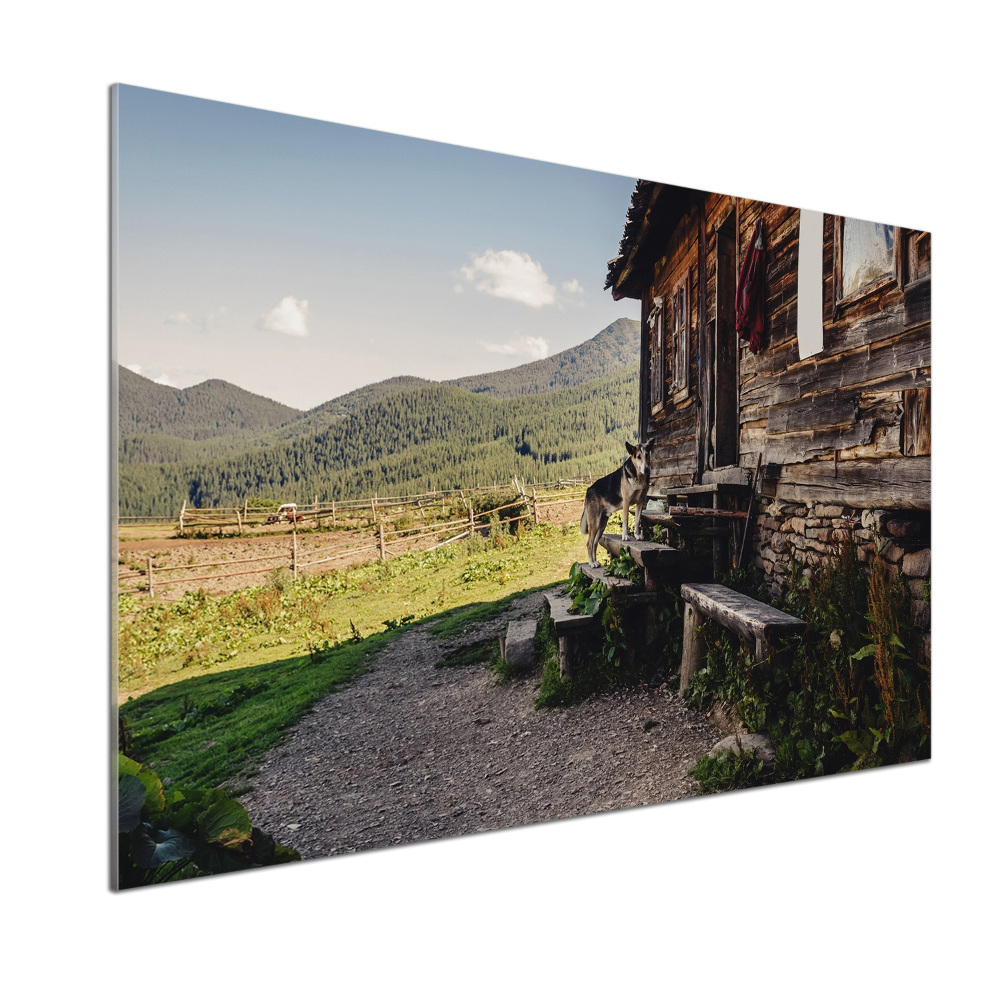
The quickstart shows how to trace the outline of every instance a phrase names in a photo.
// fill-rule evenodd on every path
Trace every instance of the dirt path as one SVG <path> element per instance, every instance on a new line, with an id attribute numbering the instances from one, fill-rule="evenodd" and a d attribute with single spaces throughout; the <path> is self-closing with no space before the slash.
<path id="1" fill-rule="evenodd" d="M 538 677 L 498 686 L 485 666 L 434 668 L 446 649 L 502 633 L 507 620 L 470 627 L 460 640 L 438 641 L 424 629 L 409 630 L 385 650 L 369 673 L 316 705 L 291 732 L 285 742 L 266 756 L 251 791 L 241 797 L 254 822 L 308 858 L 332 855 L 673 800 L 695 795 L 696 785 L 687 775 L 694 763 L 719 737 L 718 730 L 669 692 L 637 691 L 608 695 L 567 709 L 537 710 L 532 706 Z M 543 598 L 536 593 L 519 600 L 506 618 L 536 616 Z"/>

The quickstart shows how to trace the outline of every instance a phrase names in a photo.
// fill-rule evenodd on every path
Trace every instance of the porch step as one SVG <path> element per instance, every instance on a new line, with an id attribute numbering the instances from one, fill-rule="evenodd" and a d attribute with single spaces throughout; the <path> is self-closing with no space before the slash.
<path id="1" fill-rule="evenodd" d="M 651 602 L 655 600 L 655 593 L 646 591 L 643 586 L 628 579 L 610 575 L 605 567 L 592 567 L 586 564 L 580 564 L 581 572 L 590 579 L 599 581 L 606 585 L 614 594 L 625 599 L 626 603 L 645 602 Z"/>
<path id="2" fill-rule="evenodd" d="M 645 569 L 656 570 L 675 566 L 682 557 L 680 550 L 666 544 L 643 540 L 630 539 L 623 542 L 620 536 L 604 534 L 599 543 L 614 557 L 618 556 L 623 549 L 629 552 L 638 565 Z"/>

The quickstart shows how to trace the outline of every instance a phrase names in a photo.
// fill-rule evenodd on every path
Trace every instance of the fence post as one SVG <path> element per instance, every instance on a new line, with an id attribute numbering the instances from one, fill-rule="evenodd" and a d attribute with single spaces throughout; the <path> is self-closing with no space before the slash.
<path id="1" fill-rule="evenodd" d="M 246 520 L 248 511 L 248 498 L 245 498 L 244 502 L 243 515 L 243 519 Z"/>
<path id="2" fill-rule="evenodd" d="M 332 524 L 331 526 L 334 530 L 336 527 L 336 517 L 335 500 L 331 500 L 331 510 Z"/>
<path id="3" fill-rule="evenodd" d="M 150 598 L 153 598 L 154 594 L 153 585 L 153 565 L 151 556 L 147 556 L 148 591 Z"/>
<path id="4" fill-rule="evenodd" d="M 186 499 L 184 499 L 180 513 L 179 518 L 179 534 L 182 534 L 184 529 L 184 515 L 186 508 Z"/>
<path id="5" fill-rule="evenodd" d="M 297 580 L 297 537 L 295 527 L 295 523 L 293 520 L 292 559 L 292 566 L 293 580 Z"/>
<path id="6" fill-rule="evenodd" d="M 371 501 L 372 521 L 373 527 L 377 521 L 376 504 L 377 494 L 375 498 L 374 496 Z"/>
<path id="7" fill-rule="evenodd" d="M 531 503 L 532 507 L 534 524 L 537 525 L 539 524 L 536 488 L 533 484 Z"/>
<path id="8" fill-rule="evenodd" d="M 242 521 L 239 509 L 237 509 L 236 513 L 238 525 L 239 535 L 242 536 L 243 530 L 243 521 Z"/>
<path id="9" fill-rule="evenodd" d="M 469 519 L 469 523 L 470 531 L 474 530 L 475 524 L 474 519 L 473 506 L 471 501 L 468 502 Z"/>
<path id="10" fill-rule="evenodd" d="M 384 531 L 384 524 L 382 520 L 379 520 L 378 524 L 379 532 L 379 538 L 380 560 L 384 561 L 386 559 Z"/>

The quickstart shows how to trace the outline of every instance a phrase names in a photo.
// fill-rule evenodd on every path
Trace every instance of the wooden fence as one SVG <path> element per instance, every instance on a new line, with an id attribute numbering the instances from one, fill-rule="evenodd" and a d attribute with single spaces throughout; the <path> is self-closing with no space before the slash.
<path id="1" fill-rule="evenodd" d="M 508 525 L 528 520 L 536 524 L 546 520 L 544 512 L 563 505 L 582 501 L 585 491 L 578 481 L 561 480 L 528 486 L 515 479 L 511 484 L 516 495 L 513 500 L 487 510 L 475 510 L 474 498 L 498 491 L 494 488 L 442 491 L 405 497 L 362 499 L 297 506 L 297 514 L 319 526 L 328 517 L 331 528 L 349 529 L 353 536 L 371 537 L 371 543 L 362 545 L 333 545 L 311 550 L 305 560 L 300 558 L 295 520 L 290 523 L 291 540 L 289 557 L 249 558 L 154 568 L 152 557 L 147 557 L 145 570 L 133 569 L 120 572 L 118 578 L 120 592 L 144 592 L 151 598 L 162 588 L 214 580 L 257 576 L 286 567 L 295 579 L 303 571 L 344 560 L 358 561 L 358 555 L 385 560 L 401 553 L 389 547 L 402 542 L 406 551 L 429 551 L 468 537 L 474 532 L 487 533 L 493 525 Z M 265 521 L 277 513 L 277 506 L 272 510 L 228 508 L 195 509 L 184 506 L 179 517 L 179 530 L 204 525 L 245 528 Z M 180 577 L 172 574 L 223 567 L 226 571 Z M 399 520 L 410 519 L 414 513 L 423 514 L 426 523 L 398 525 Z M 254 568 L 229 572 L 228 567 L 255 563 Z M 431 520 L 431 512 L 438 516 L 438 503 L 442 520 Z M 527 512 L 500 516 L 513 509 Z"/>

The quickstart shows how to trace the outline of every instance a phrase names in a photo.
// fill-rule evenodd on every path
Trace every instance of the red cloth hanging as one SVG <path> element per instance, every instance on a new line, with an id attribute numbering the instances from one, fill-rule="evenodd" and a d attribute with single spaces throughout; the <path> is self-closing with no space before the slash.
<path id="1" fill-rule="evenodd" d="M 766 256 L 762 218 L 757 219 L 750 245 L 739 274 L 736 296 L 736 323 L 738 338 L 749 340 L 750 352 L 757 353 L 760 349 L 760 338 L 765 326 L 765 299 Z"/>

